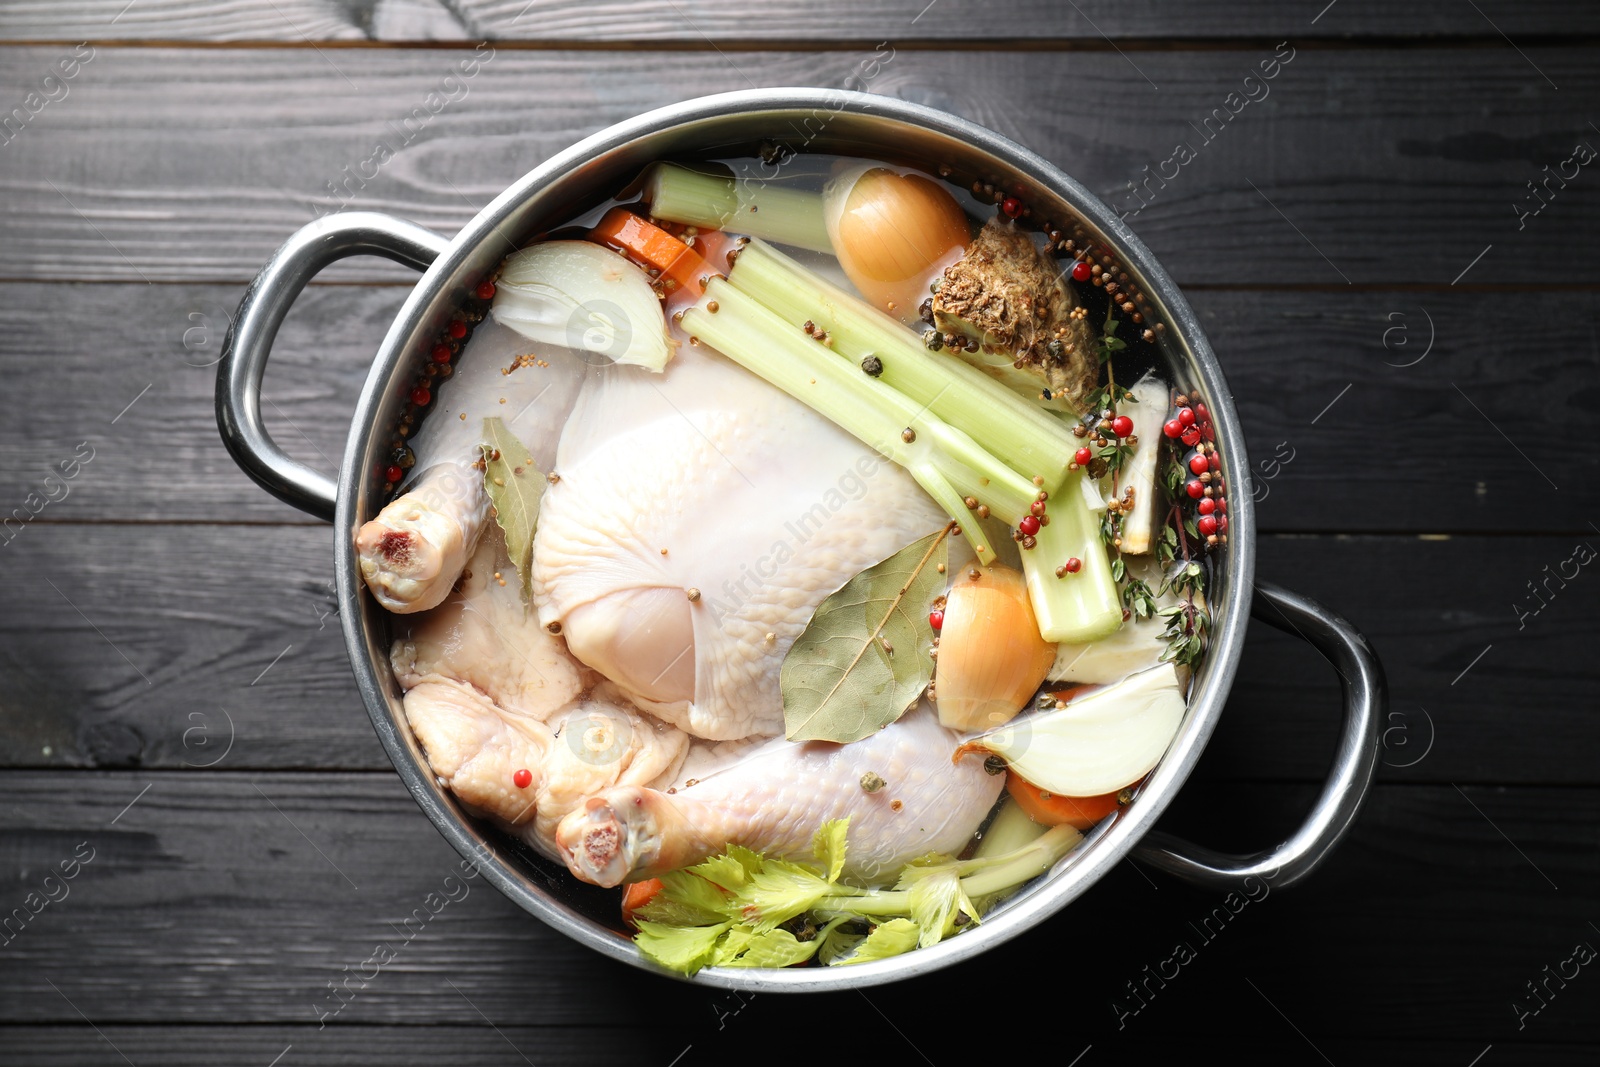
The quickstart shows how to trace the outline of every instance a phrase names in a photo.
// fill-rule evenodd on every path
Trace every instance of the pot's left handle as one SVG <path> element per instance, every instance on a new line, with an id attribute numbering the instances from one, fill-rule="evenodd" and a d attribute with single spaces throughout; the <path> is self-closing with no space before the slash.
<path id="1" fill-rule="evenodd" d="M 218 424 L 224 442 L 237 464 L 258 484 L 283 501 L 327 521 L 333 520 L 337 492 L 335 478 L 288 456 L 267 433 L 260 415 L 260 390 L 266 362 L 276 335 L 291 305 L 316 274 L 338 260 L 359 255 L 380 256 L 424 271 L 449 245 L 448 239 L 410 222 L 374 212 L 347 212 L 326 216 L 301 228 L 276 251 L 249 286 L 227 336 L 218 369 L 216 401 Z"/>

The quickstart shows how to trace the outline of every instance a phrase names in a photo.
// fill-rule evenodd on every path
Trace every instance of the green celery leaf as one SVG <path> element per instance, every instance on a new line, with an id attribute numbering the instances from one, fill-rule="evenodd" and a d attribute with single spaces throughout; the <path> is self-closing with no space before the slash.
<path id="1" fill-rule="evenodd" d="M 749 883 L 741 894 L 744 921 L 760 932 L 769 930 L 809 910 L 835 887 L 814 870 L 801 864 L 768 858 L 762 871 L 751 876 Z"/>
<path id="2" fill-rule="evenodd" d="M 833 965 L 851 965 L 889 958 L 916 948 L 919 942 L 920 932 L 917 924 L 910 919 L 896 918 L 877 925 L 865 939 L 847 956 L 832 960 Z"/>
<path id="3" fill-rule="evenodd" d="M 499 417 L 483 419 L 484 482 L 487 494 L 494 507 L 496 520 L 503 532 L 508 557 L 519 575 L 524 601 L 531 595 L 531 554 L 541 498 L 547 484 L 545 475 L 537 469 L 528 450 Z"/>
<path id="4" fill-rule="evenodd" d="M 786 967 L 809 960 L 819 948 L 818 939 L 802 943 L 787 929 L 773 929 L 761 934 L 751 933 L 745 947 L 737 957 L 728 959 L 724 965 L 736 967 Z M 725 962 L 719 957 L 719 966 Z"/>
<path id="5" fill-rule="evenodd" d="M 953 864 L 934 875 L 920 879 L 909 888 L 911 918 L 920 928 L 919 947 L 929 947 L 957 931 L 956 920 L 958 914 L 964 912 L 972 920 L 978 920 L 978 910 L 962 889 L 958 870 Z"/>
<path id="6" fill-rule="evenodd" d="M 823 601 L 783 661 L 780 676 L 788 740 L 822 740 L 845 743 L 863 739 L 899 718 L 922 694 L 932 678 L 931 631 L 928 621 L 929 606 L 946 581 L 938 566 L 946 563 L 949 525 L 859 573 Z"/>
<path id="7" fill-rule="evenodd" d="M 664 874 L 660 877 L 664 889 L 645 907 L 653 907 L 658 902 L 668 902 L 677 907 L 682 914 L 692 914 L 705 916 L 694 921 L 697 926 L 737 918 L 737 903 L 714 884 L 692 871 L 675 871 Z M 655 919 L 654 915 L 646 914 L 645 917 Z"/>
<path id="8" fill-rule="evenodd" d="M 689 868 L 693 874 L 704 880 L 735 894 L 747 884 L 751 871 L 739 858 L 726 852 Z M 758 857 L 757 871 L 760 869 Z"/>
<path id="9" fill-rule="evenodd" d="M 726 966 L 734 964 L 737 959 L 750 945 L 757 935 L 751 928 L 743 926 L 735 926 L 718 942 L 712 960 L 712 966 Z"/>
<path id="10" fill-rule="evenodd" d="M 830 883 L 837 881 L 842 871 L 846 856 L 848 831 L 850 819 L 846 819 L 826 821 L 818 830 L 813 841 L 812 852 L 818 864 L 823 868 Z"/>
<path id="11" fill-rule="evenodd" d="M 731 929 L 731 924 L 725 923 L 712 926 L 680 927 L 640 920 L 635 942 L 646 957 L 666 968 L 687 975 L 692 975 L 712 962 L 715 956 L 718 940 Z"/>

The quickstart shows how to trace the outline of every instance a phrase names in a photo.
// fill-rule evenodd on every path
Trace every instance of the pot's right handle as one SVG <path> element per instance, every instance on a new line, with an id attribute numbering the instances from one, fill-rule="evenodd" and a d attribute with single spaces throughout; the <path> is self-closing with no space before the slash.
<path id="1" fill-rule="evenodd" d="M 297 508 L 329 521 L 334 518 L 336 485 L 332 477 L 288 456 L 269 436 L 260 417 L 261 385 L 266 362 L 279 328 L 293 302 L 316 274 L 339 259 L 374 254 L 424 271 L 449 245 L 448 239 L 409 222 L 385 214 L 370 212 L 343 212 L 317 219 L 296 232 L 273 254 L 246 291 L 225 342 L 218 370 L 216 401 L 218 424 L 224 442 L 237 464 L 264 489 Z"/>
<path id="2" fill-rule="evenodd" d="M 1275 888 L 1293 884 L 1311 872 L 1348 831 L 1369 791 L 1378 758 L 1379 725 L 1387 704 L 1387 687 L 1381 665 L 1362 635 L 1345 620 L 1311 600 L 1270 583 L 1256 583 L 1252 615 L 1311 644 L 1331 662 L 1341 677 L 1344 706 L 1344 727 L 1330 774 L 1307 820 L 1293 835 L 1272 849 L 1244 856 L 1221 853 L 1158 831 L 1147 834 L 1133 852 L 1139 860 L 1193 883 L 1219 889 L 1234 889 L 1248 876 L 1270 880 Z"/>

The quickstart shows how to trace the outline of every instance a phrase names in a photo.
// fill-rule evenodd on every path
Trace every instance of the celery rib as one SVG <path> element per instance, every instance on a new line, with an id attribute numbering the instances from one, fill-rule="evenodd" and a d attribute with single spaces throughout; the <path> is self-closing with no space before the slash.
<path id="1" fill-rule="evenodd" d="M 1060 420 L 957 357 L 935 354 L 898 322 L 822 278 L 764 242 L 754 240 L 740 251 L 729 276 L 731 282 L 795 325 L 810 320 L 829 333 L 838 355 L 855 363 L 873 354 L 883 363 L 882 380 L 920 404 L 928 405 L 941 419 L 975 437 L 1015 472 L 1028 477 L 1041 476 L 1052 492 L 1067 474 L 1067 465 L 1078 444 Z"/>
<path id="2" fill-rule="evenodd" d="M 820 193 L 785 188 L 775 183 L 757 179 L 738 179 L 700 172 L 673 164 L 659 163 L 652 168 L 647 179 L 644 194 L 655 218 L 707 228 L 730 230 L 818 252 L 833 253 L 825 224 Z"/>
<path id="3" fill-rule="evenodd" d="M 906 469 L 958 523 L 966 520 L 962 530 L 981 557 L 994 558 L 977 526 L 966 513 L 962 495 L 984 495 L 997 513 L 1021 517 L 1038 491 L 959 430 L 951 428 L 889 386 L 836 359 L 819 343 L 805 337 L 754 299 L 720 278 L 713 278 L 701 303 L 683 313 L 683 329 L 809 406 Z M 713 313 L 706 309 L 713 300 L 719 309 Z"/>

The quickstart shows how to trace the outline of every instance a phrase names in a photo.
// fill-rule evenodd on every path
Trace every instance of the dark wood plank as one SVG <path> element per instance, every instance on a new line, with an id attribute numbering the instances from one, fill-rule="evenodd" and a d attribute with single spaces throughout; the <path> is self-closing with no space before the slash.
<path id="1" fill-rule="evenodd" d="M 883 38 L 955 43 L 1070 41 L 1093 45 L 1111 38 L 1125 45 L 1147 40 L 1211 40 L 1230 37 L 1330 39 L 1379 36 L 1430 38 L 1569 35 L 1600 32 L 1600 21 L 1589 8 L 1545 0 L 1530 3 L 1484 2 L 1481 14 L 1466 6 L 1393 5 L 1371 0 L 1343 0 L 1335 5 L 1285 5 L 1264 0 L 1244 0 L 1221 7 L 1200 3 L 1114 2 L 1091 0 L 1068 6 L 1037 0 L 1007 0 L 986 4 L 980 13 L 964 4 L 912 0 L 870 5 L 825 0 L 800 7 L 765 0 L 754 4 L 682 6 L 660 0 L 611 0 L 577 6 L 553 0 L 345 0 L 335 5 L 304 0 L 264 6 L 195 4 L 189 0 L 82 0 L 61 4 L 30 0 L 6 5 L 0 16 L 0 40 L 61 39 L 121 40 L 434 41 L 478 39 L 577 42 L 743 42 L 854 41 Z"/>
<path id="2" fill-rule="evenodd" d="M 1260 487 L 1262 530 L 1407 532 L 1583 530 L 1600 510 L 1600 459 L 1587 442 L 1600 374 L 1600 307 L 1593 293 L 1461 294 L 1198 290 L 1189 294 L 1234 391 Z M 52 469 L 87 441 L 95 456 L 36 521 L 307 521 L 248 481 L 222 449 L 211 412 L 216 359 L 238 287 L 9 284 L 0 287 L 0 431 L 0 518 L 24 506 Z M 329 471 L 342 455 L 350 414 L 371 358 L 406 293 L 400 287 L 314 286 L 301 298 L 279 340 L 266 380 L 266 423 L 290 454 Z M 45 306 L 64 309 L 60 318 L 38 314 Z M 1536 433 L 1525 416 L 1536 411 L 1542 426 Z"/>
<path id="3" fill-rule="evenodd" d="M 1545 166 L 1558 167 L 1580 140 L 1600 141 L 1583 118 L 1600 104 L 1600 68 L 1584 48 L 1538 49 L 1536 67 L 1513 49 L 1419 50 L 1400 62 L 1383 49 L 1304 51 L 1261 88 L 1271 95 L 1242 109 L 1220 134 L 1196 132 L 1272 51 L 1265 46 L 1223 50 L 1072 54 L 902 51 L 887 59 L 868 48 L 816 54 L 629 53 L 623 78 L 616 58 L 582 51 L 498 52 L 348 204 L 390 211 L 450 233 L 521 173 L 586 134 L 669 101 L 747 86 L 856 84 L 960 113 L 1021 141 L 1060 164 L 1122 211 L 1139 207 L 1131 186 L 1188 142 L 1196 153 L 1130 222 L 1181 282 L 1242 284 L 1521 283 L 1600 281 L 1600 263 L 1585 235 L 1600 224 L 1600 201 L 1582 172 L 1521 230 L 1514 205 Z M 0 224 L 8 278 L 246 279 L 290 230 L 341 203 L 330 183 L 364 160 L 468 55 L 460 50 L 184 50 L 101 47 L 60 102 L 47 104 L 10 143 L 0 191 L 11 207 Z M 21 99 L 60 56 L 60 47 L 10 48 L 0 60 L 0 86 Z M 334 269 L 333 277 L 398 279 L 401 269 L 361 262 Z M 1561 264 L 1553 280 L 1540 266 Z"/>
<path id="4" fill-rule="evenodd" d="M 326 527 L 113 526 L 65 524 L 28 532 L 0 553 L 9 610 L 0 614 L 0 668 L 10 683 L 1 703 L 9 728 L 0 734 L 0 766 L 50 767 L 387 768 L 351 678 L 331 599 L 332 545 Z M 1592 756 L 1600 737 L 1595 717 L 1584 584 L 1595 579 L 1583 568 L 1565 591 L 1551 581 L 1547 608 L 1519 620 L 1514 606 L 1537 607 L 1524 583 L 1556 573 L 1572 555 L 1577 537 L 1409 538 L 1267 537 L 1260 544 L 1259 574 L 1318 599 L 1367 633 L 1387 668 L 1393 694 L 1383 774 L 1396 780 L 1600 784 Z M 1228 711 L 1206 757 L 1208 774 L 1233 781 L 1318 779 L 1333 751 L 1339 717 L 1337 678 L 1313 651 L 1259 623 L 1253 627 Z"/>
<path id="5" fill-rule="evenodd" d="M 981 1025 L 929 1030 L 926 1005 L 961 1001 L 979 976 L 1005 976 L 1008 1018 L 1029 1019 L 1060 1010 L 1055 951 L 1069 952 L 1087 978 L 1075 995 L 1069 1057 L 1089 1044 L 1156 1040 L 1220 1023 L 1306 1063 L 1284 1018 L 1313 1043 L 1349 1036 L 1359 1018 L 1359 1037 L 1506 1044 L 1519 1040 L 1511 1004 L 1545 965 L 1556 966 L 1578 942 L 1594 942 L 1595 868 L 1587 830 L 1600 815 L 1600 790 L 1382 786 L 1348 841 L 1302 889 L 1269 892 L 1205 935 L 1197 929 L 1220 900 L 1123 865 L 1035 935 L 995 949 L 983 962 L 871 992 L 871 1004 L 921 1048 L 963 1053 L 991 1046 L 995 1034 Z M 260 781 L 219 773 L 77 775 L 9 771 L 0 777 L 0 794 L 21 823 L 0 836 L 10 906 L 86 840 L 94 851 L 63 899 L 34 916 L 0 955 L 0 1011 L 10 1023 L 111 1026 L 163 1021 L 314 1025 L 326 984 L 400 936 L 394 928 L 456 867 L 456 859 L 389 776 L 278 774 Z M 710 1023 L 710 994 L 602 960 L 520 912 L 480 882 L 439 912 L 344 1009 L 336 1024 L 430 1023 L 585 1028 L 663 1020 L 667 1034 L 645 1062 L 665 1062 Z M 1293 819 L 1308 790 L 1267 784 L 1232 789 L 1196 782 L 1175 805 L 1171 825 L 1224 848 L 1260 842 Z M 1578 978 L 1526 1025 L 1526 1036 L 1542 1042 L 1591 1042 L 1599 985 Z M 1116 1003 L 1182 939 L 1199 956 L 1119 1032 Z M 895 1035 L 851 993 L 806 1000 L 807 1018 L 853 1015 L 868 1047 L 888 1049 Z M 729 1024 L 730 1037 L 779 1034 L 796 1007 L 782 998 L 761 997 Z M 1442 951 L 1470 930 L 1470 954 Z M 619 1032 L 605 1045 L 624 1048 L 639 1035 Z"/>
<path id="6" fill-rule="evenodd" d="M 745 1004 L 719 1031 L 710 1012 L 706 1032 L 682 1031 L 679 1026 L 533 1027 L 510 1025 L 341 1026 L 324 1028 L 285 1025 L 229 1026 L 224 1024 L 121 1026 L 9 1026 L 0 1028 L 13 1067 L 75 1067 L 86 1062 L 115 1062 L 118 1049 L 134 1064 L 158 1063 L 174 1067 L 262 1067 L 284 1052 L 283 1067 L 351 1067 L 373 1063 L 434 1067 L 443 1061 L 463 1067 L 495 1067 L 518 1062 L 518 1051 L 540 1067 L 669 1064 L 677 1054 L 685 1066 L 757 1045 L 770 1049 L 768 1038 L 744 1032 L 762 1017 L 748 995 Z M 1462 1040 L 1372 1039 L 1335 1035 L 1315 1043 L 1335 1063 L 1382 1067 L 1461 1067 L 1485 1049 L 1485 1043 Z M 1286 1026 L 1272 1033 L 1270 1025 L 1255 1025 L 1229 1036 L 1230 1049 L 1239 1055 L 1271 1063 L 1322 1062 L 1305 1042 Z M 917 1062 L 917 1052 L 883 1020 L 867 1012 L 852 1020 L 849 1042 L 853 1055 L 880 1055 L 888 1062 Z M 1526 1067 L 1565 1067 L 1593 1064 L 1595 1045 L 1542 1042 L 1519 1037 L 1498 1046 Z M 1136 1038 L 1119 1035 L 1094 1047 L 1140 1062 L 1156 1062 L 1155 1057 L 1194 1055 L 1195 1037 Z M 786 1001 L 765 1014 L 768 1026 L 783 1027 L 796 1006 Z M 763 1061 L 774 1064 L 813 1062 L 793 1053 L 762 1051 Z M 946 1045 L 942 1034 L 920 1045 L 936 1054 Z"/>

